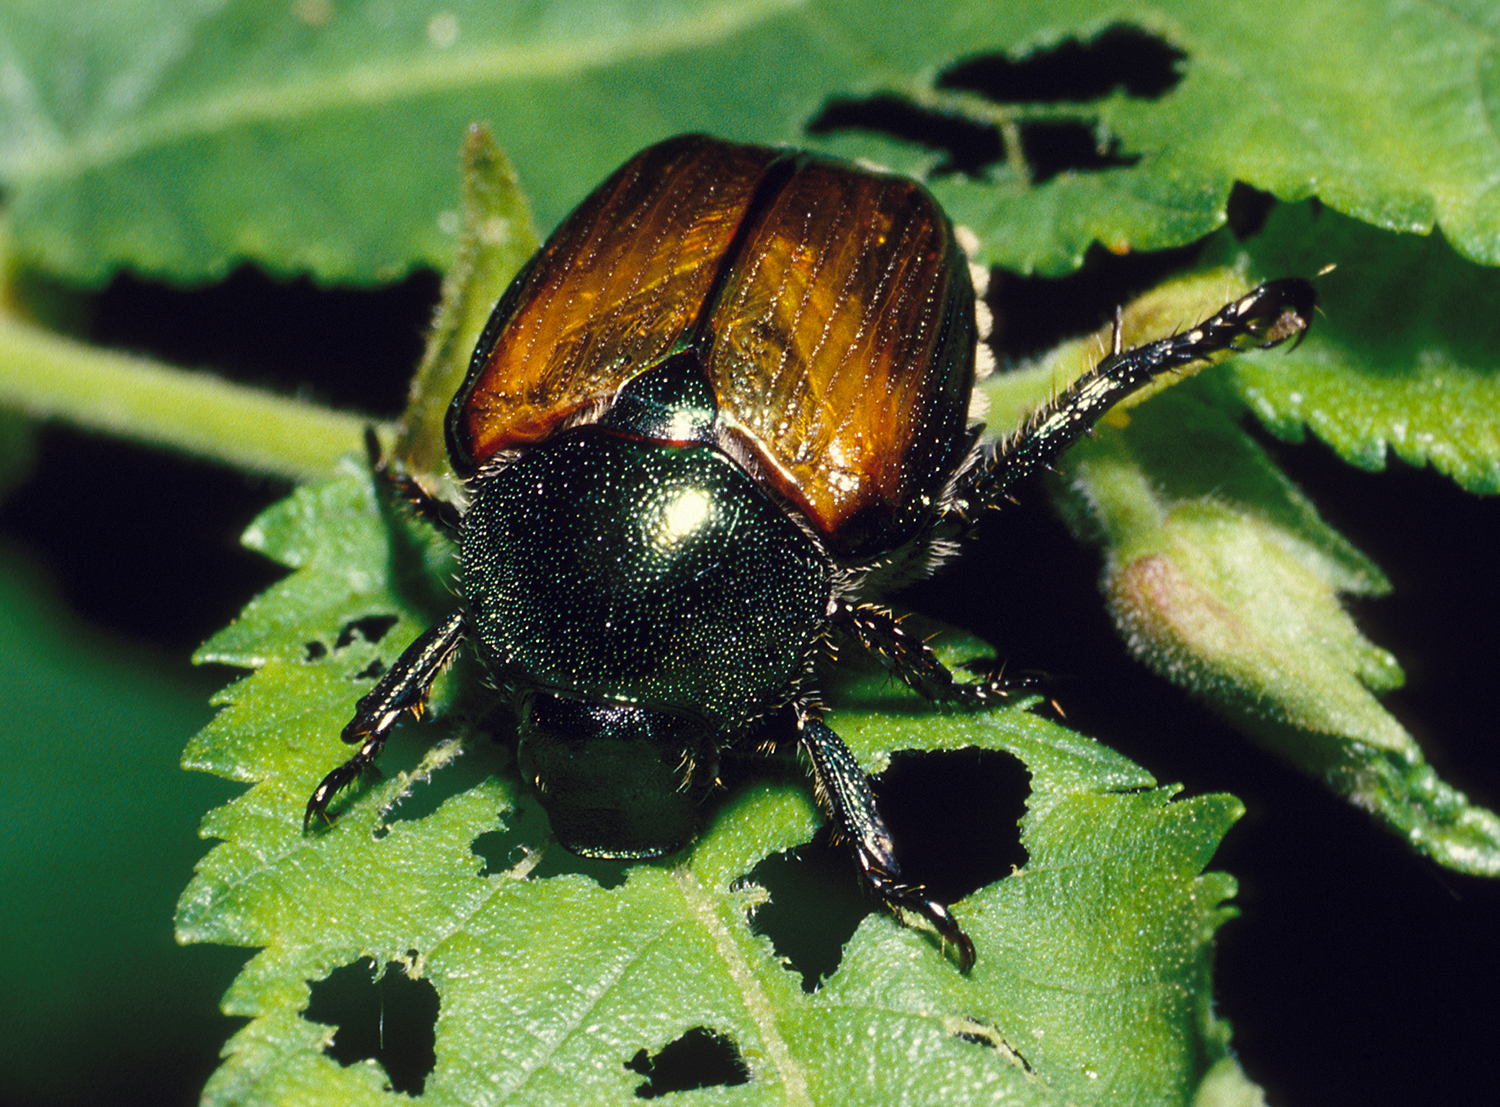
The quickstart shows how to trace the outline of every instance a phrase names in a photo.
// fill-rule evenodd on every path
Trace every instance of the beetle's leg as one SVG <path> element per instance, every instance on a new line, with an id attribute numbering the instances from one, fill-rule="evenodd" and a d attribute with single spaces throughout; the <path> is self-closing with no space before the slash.
<path id="1" fill-rule="evenodd" d="M 304 833 L 340 789 L 358 777 L 378 756 L 388 735 L 405 711 L 419 717 L 435 679 L 450 662 L 467 632 L 466 616 L 460 611 L 421 635 L 410 645 L 370 692 L 357 702 L 355 715 L 342 731 L 342 740 L 360 747 L 346 762 L 325 776 L 309 798 L 304 817 Z"/>
<path id="2" fill-rule="evenodd" d="M 457 536 L 460 514 L 454 505 L 436 497 L 408 474 L 397 461 L 383 457 L 380 444 L 373 427 L 366 427 L 365 444 L 369 461 L 376 478 L 386 486 L 394 497 L 408 504 L 417 515 L 450 536 Z"/>
<path id="3" fill-rule="evenodd" d="M 952 502 L 953 513 L 970 520 L 1007 497 L 1011 486 L 1045 467 L 1090 429 L 1114 404 L 1162 374 L 1222 352 L 1256 346 L 1268 349 L 1295 337 L 1299 342 L 1310 324 L 1317 296 L 1310 282 L 1300 278 L 1287 278 L 1264 283 L 1227 305 L 1200 325 L 1165 339 L 1112 354 L 1033 415 L 1025 426 L 961 479 Z"/>
<path id="4" fill-rule="evenodd" d="M 1034 682 L 1026 676 L 1008 680 L 994 666 L 978 683 L 959 682 L 924 641 L 908 633 L 897 618 L 888 611 L 870 604 L 854 606 L 840 604 L 831 621 L 847 630 L 895 676 L 930 700 L 968 710 L 984 710 L 1002 705 L 1013 694 L 1034 689 Z"/>
<path id="5" fill-rule="evenodd" d="M 930 920 L 945 943 L 955 947 L 960 968 L 967 971 L 975 962 L 975 948 L 946 907 L 930 898 L 922 887 L 904 883 L 893 852 L 891 835 L 878 810 L 869 779 L 838 735 L 817 716 L 799 713 L 797 740 L 811 762 L 815 793 L 820 803 L 828 810 L 836 837 L 848 840 L 866 881 L 887 905 L 898 911 L 911 910 Z"/>

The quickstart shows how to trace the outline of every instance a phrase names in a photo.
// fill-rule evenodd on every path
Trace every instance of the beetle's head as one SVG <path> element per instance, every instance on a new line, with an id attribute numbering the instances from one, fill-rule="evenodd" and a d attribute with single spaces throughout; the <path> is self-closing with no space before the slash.
<path id="1" fill-rule="evenodd" d="M 570 851 L 589 858 L 646 859 L 668 854 L 688 844 L 696 835 L 697 809 L 717 777 L 717 734 L 703 721 L 647 708 L 590 702 L 535 692 L 522 705 L 517 758 L 521 774 L 536 788 L 557 840 Z"/>

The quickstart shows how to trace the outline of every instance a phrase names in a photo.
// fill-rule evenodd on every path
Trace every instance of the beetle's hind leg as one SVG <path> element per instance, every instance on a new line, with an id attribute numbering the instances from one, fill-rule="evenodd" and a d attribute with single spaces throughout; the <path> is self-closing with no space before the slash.
<path id="1" fill-rule="evenodd" d="M 930 898 L 923 887 L 906 883 L 894 855 L 891 835 L 877 807 L 869 779 L 838 735 L 815 715 L 798 713 L 798 742 L 810 760 L 816 796 L 830 814 L 835 835 L 848 841 L 865 880 L 887 906 L 897 911 L 910 910 L 928 919 L 945 942 L 954 947 L 960 968 L 967 971 L 975 962 L 975 949 L 946 906 Z"/>
<path id="2" fill-rule="evenodd" d="M 352 757 L 324 777 L 310 797 L 304 815 L 304 833 L 316 817 L 323 814 L 336 793 L 354 780 L 378 757 L 389 734 L 406 711 L 420 716 L 435 679 L 452 660 L 467 631 L 466 617 L 460 611 L 418 637 L 384 675 L 372 690 L 358 701 L 354 716 L 342 731 L 342 741 L 360 746 Z"/>
<path id="3" fill-rule="evenodd" d="M 950 513 L 971 523 L 985 510 L 1008 498 L 1013 485 L 1048 465 L 1087 432 L 1114 404 L 1162 375 L 1221 353 L 1253 347 L 1270 348 L 1292 339 L 1299 342 L 1309 326 L 1317 297 L 1311 282 L 1300 278 L 1285 278 L 1258 285 L 1197 326 L 1164 339 L 1122 351 L 1116 330 L 1115 351 L 1033 415 L 1021 430 L 1002 443 L 960 478 L 949 506 Z"/>
<path id="4" fill-rule="evenodd" d="M 1008 678 L 994 662 L 976 661 L 964 667 L 980 673 L 981 679 L 975 682 L 960 682 L 923 640 L 907 632 L 896 617 L 889 611 L 871 604 L 844 605 L 834 611 L 833 622 L 853 635 L 865 649 L 875 656 L 888 671 L 931 701 L 971 711 L 985 710 L 1004 705 L 1015 695 L 1038 691 L 1038 682 L 1030 673 Z"/>

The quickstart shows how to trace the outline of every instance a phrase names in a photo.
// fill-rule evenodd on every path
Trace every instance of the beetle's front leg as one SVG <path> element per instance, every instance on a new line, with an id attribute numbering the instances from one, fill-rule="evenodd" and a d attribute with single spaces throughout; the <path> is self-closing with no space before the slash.
<path id="1" fill-rule="evenodd" d="M 973 943 L 958 925 L 947 907 L 930 898 L 922 887 L 905 883 L 892 849 L 892 837 L 876 805 L 869 779 L 839 736 L 818 717 L 798 713 L 798 741 L 811 763 L 816 797 L 830 814 L 835 835 L 847 839 L 866 881 L 887 905 L 896 910 L 911 910 L 930 920 L 944 941 L 955 947 L 960 968 L 965 971 L 971 969 L 976 958 Z"/>
<path id="2" fill-rule="evenodd" d="M 359 749 L 343 764 L 325 776 L 310 797 L 304 815 L 304 833 L 309 828 L 314 818 L 323 813 L 335 794 L 359 776 L 378 756 L 388 735 L 405 711 L 420 716 L 435 679 L 450 662 L 467 632 L 466 616 L 462 612 L 452 615 L 417 638 L 369 693 L 357 702 L 355 715 L 342 731 L 342 741 L 351 744 L 359 743 Z"/>
<path id="3" fill-rule="evenodd" d="M 367 427 L 365 434 L 366 451 L 373 474 L 389 493 L 395 503 L 404 503 L 417 515 L 451 538 L 458 535 L 461 513 L 455 506 L 436 497 L 408 473 L 398 461 L 383 456 L 379 440 L 373 427 Z"/>

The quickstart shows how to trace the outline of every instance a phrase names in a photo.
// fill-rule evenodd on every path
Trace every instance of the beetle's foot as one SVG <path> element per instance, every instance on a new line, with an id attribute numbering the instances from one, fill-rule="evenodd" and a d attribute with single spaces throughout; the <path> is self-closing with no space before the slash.
<path id="1" fill-rule="evenodd" d="M 302 829 L 305 835 L 309 832 L 315 819 L 321 817 L 326 821 L 331 822 L 326 813 L 326 808 L 336 794 L 358 775 L 358 770 L 350 772 L 348 762 L 327 774 L 311 794 L 305 809 Z"/>
<path id="2" fill-rule="evenodd" d="M 342 732 L 342 741 L 360 746 L 351 758 L 326 776 L 310 796 L 304 816 L 304 833 L 309 829 L 314 819 L 323 814 L 336 793 L 354 780 L 377 759 L 390 732 L 406 713 L 420 718 L 433 682 L 452 660 L 467 631 L 466 617 L 460 612 L 450 616 L 418 637 L 369 692 L 358 701 L 355 714 Z"/>
<path id="3" fill-rule="evenodd" d="M 932 924 L 946 947 L 952 946 L 960 970 L 966 973 L 972 969 L 976 960 L 976 951 L 972 941 L 957 923 L 948 907 L 927 896 L 924 886 L 890 882 L 871 875 L 871 882 L 877 893 L 896 912 L 908 911 L 921 915 Z"/>
<path id="4" fill-rule="evenodd" d="M 963 709 L 986 709 L 1004 705 L 1021 698 L 1046 695 L 1045 688 L 1053 679 L 1052 675 L 1041 670 L 1025 670 L 1007 669 L 1004 663 L 994 658 L 981 657 L 962 663 L 960 669 L 977 677 L 977 681 L 969 684 L 955 683 L 954 694 L 949 702 Z"/>
<path id="5" fill-rule="evenodd" d="M 377 758 L 384 743 L 385 733 L 370 734 L 354 755 L 326 775 L 310 796 L 304 813 L 303 828 L 304 835 L 309 831 L 315 819 L 322 815 L 326 820 L 326 808 L 339 791 L 362 775 L 363 771 Z"/>

